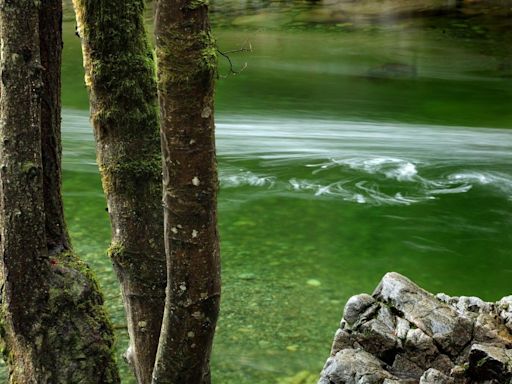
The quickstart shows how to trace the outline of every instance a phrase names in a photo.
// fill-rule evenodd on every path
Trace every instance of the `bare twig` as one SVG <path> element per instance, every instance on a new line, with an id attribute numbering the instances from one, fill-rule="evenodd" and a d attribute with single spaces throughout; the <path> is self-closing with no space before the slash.
<path id="1" fill-rule="evenodd" d="M 229 73 L 225 75 L 220 75 L 219 73 L 219 77 L 225 78 L 229 76 L 230 75 L 237 75 L 247 68 L 248 65 L 246 61 L 240 70 L 235 70 L 234 67 L 233 63 L 229 54 L 245 52 L 252 52 L 252 46 L 250 42 L 248 42 L 248 47 L 245 46 L 245 45 L 238 49 L 234 50 L 224 51 L 224 52 L 217 48 L 217 52 L 226 59 L 229 65 Z"/>

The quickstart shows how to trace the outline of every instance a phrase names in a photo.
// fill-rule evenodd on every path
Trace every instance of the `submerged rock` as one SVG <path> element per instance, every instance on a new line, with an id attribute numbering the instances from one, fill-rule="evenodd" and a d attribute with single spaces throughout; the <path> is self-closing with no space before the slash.
<path id="1" fill-rule="evenodd" d="M 372 295 L 363 294 L 355 296 L 348 300 L 340 326 L 336 333 L 329 358 L 322 371 L 319 384 L 508 384 L 512 384 L 512 296 L 506 297 L 496 303 L 488 303 L 476 297 L 451 297 L 444 294 L 432 295 L 398 273 L 388 273 L 383 278 Z"/>
<path id="2" fill-rule="evenodd" d="M 291 377 L 286 377 L 278 380 L 276 384 L 315 384 L 317 381 L 317 375 L 311 372 L 307 371 L 300 371 L 295 375 Z"/>
<path id="3" fill-rule="evenodd" d="M 408 79 L 417 77 L 417 68 L 415 65 L 411 65 L 402 63 L 387 63 L 371 68 L 365 73 L 368 78 L 374 78 L 393 79 L 404 78 Z"/>

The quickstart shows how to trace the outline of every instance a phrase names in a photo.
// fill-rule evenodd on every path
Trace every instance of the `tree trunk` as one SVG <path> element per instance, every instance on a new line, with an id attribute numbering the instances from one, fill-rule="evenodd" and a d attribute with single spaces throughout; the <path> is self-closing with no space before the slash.
<path id="1" fill-rule="evenodd" d="M 167 259 L 167 287 L 164 320 L 153 378 L 153 384 L 204 384 L 210 382 L 209 361 L 219 308 L 220 292 L 220 260 L 217 227 L 216 202 L 218 184 L 216 168 L 213 109 L 214 80 L 216 67 L 216 48 L 209 28 L 207 0 L 158 0 L 156 12 L 156 33 L 159 97 L 161 124 L 162 150 L 164 157 L 164 198 L 165 240 Z"/>
<path id="2" fill-rule="evenodd" d="M 60 189 L 60 93 L 61 3 L 56 1 L 45 1 L 39 6 L 32 1 L 22 0 L 16 2 L 0 1 L 1 72 L 0 101 L 0 159 L 0 212 L 1 256 L 2 316 L 1 330 L 3 353 L 10 367 L 10 384 L 120 383 L 112 353 L 113 336 L 102 306 L 102 298 L 88 268 L 71 253 L 64 222 Z"/>
<path id="3" fill-rule="evenodd" d="M 49 254 L 55 254 L 70 249 L 70 240 L 65 226 L 61 189 L 61 156 L 62 152 L 61 143 L 61 74 L 62 44 L 62 0 L 44 0 L 40 12 L 39 35 L 42 71 L 43 91 L 41 98 L 41 121 L 43 176 L 43 182 L 47 246 Z"/>
<path id="4" fill-rule="evenodd" d="M 79 33 L 82 40 L 86 84 L 89 88 L 92 120 L 97 146 L 97 157 L 111 220 L 112 230 L 112 242 L 109 252 L 121 284 L 130 337 L 130 347 L 125 355 L 134 370 L 139 383 L 150 383 L 160 332 L 163 312 L 166 280 L 165 269 L 165 253 L 163 241 L 163 224 L 160 139 L 158 131 L 158 119 L 153 57 L 147 42 L 143 21 L 144 0 L 74 0 Z"/>
<path id="5" fill-rule="evenodd" d="M 5 0 L 0 3 L 1 70 L 0 133 L 2 144 L 0 148 L 1 170 L 0 184 L 1 188 L 0 225 L 2 269 L 2 304 L 4 341 L 10 353 L 11 382 L 37 383 L 40 369 L 38 357 L 43 351 L 36 341 L 45 332 L 41 329 L 39 318 L 44 311 L 49 289 L 47 278 L 50 273 L 49 260 L 46 248 L 44 205 L 43 198 L 43 182 L 40 133 L 40 95 L 42 86 L 38 34 L 38 9 L 32 1 L 22 0 L 13 3 Z"/>

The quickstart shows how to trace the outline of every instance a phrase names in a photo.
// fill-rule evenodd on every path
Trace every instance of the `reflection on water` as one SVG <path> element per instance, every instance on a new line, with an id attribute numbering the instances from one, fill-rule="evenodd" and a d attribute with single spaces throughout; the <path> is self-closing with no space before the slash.
<path id="1" fill-rule="evenodd" d="M 441 31 L 418 28 L 403 30 L 398 28 L 380 30 L 376 32 L 360 31 L 346 32 L 278 32 L 274 31 L 246 32 L 219 31 L 217 35 L 222 49 L 237 47 L 249 41 L 253 48 L 253 53 L 233 56 L 233 60 L 240 68 L 247 62 L 247 67 L 240 75 L 220 80 L 218 84 L 218 110 L 226 114 L 242 114 L 270 116 L 278 115 L 366 121 L 397 121 L 423 124 L 495 127 L 510 127 L 512 112 L 507 101 L 512 99 L 512 80 L 505 70 L 501 70 L 502 60 L 488 40 L 478 41 L 446 37 Z M 221 74 L 227 70 L 221 67 Z"/>

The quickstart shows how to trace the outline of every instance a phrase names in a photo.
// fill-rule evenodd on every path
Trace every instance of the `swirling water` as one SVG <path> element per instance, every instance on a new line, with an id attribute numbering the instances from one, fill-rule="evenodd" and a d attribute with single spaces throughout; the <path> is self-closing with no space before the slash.
<path id="1" fill-rule="evenodd" d="M 466 193 L 476 186 L 488 186 L 491 191 L 501 192 L 510 199 L 512 188 L 512 170 L 509 166 L 512 162 L 512 132 L 504 129 L 473 128 L 331 121 L 280 119 L 272 120 L 246 117 L 221 120 L 218 124 L 218 149 L 221 160 L 225 159 L 229 163 L 251 158 L 260 160 L 259 168 L 263 168 L 266 172 L 260 176 L 249 170 L 245 171 L 232 167 L 221 171 L 221 185 L 227 188 L 245 184 L 264 187 L 277 192 L 290 191 L 310 191 L 314 197 L 328 197 L 372 205 L 405 205 L 439 198 L 444 194 Z M 307 168 L 311 170 L 309 177 L 301 178 Z M 288 171 L 297 169 L 297 177 Z M 382 190 L 392 190 L 388 194 Z"/>
<path id="2" fill-rule="evenodd" d="M 228 116 L 217 120 L 217 148 L 220 165 L 220 184 L 222 189 L 234 189 L 246 186 L 259 187 L 248 198 L 270 193 L 275 195 L 306 192 L 309 198 L 327 198 L 372 205 L 406 205 L 440 199 L 442 195 L 467 193 L 476 188 L 500 195 L 506 200 L 512 200 L 512 130 L 487 128 L 351 122 L 277 118 L 273 119 L 247 116 Z M 63 116 L 64 126 L 63 137 L 67 144 L 64 154 L 66 160 L 64 164 L 65 169 L 97 173 L 97 167 L 94 157 L 94 144 L 87 114 L 67 109 Z"/>

